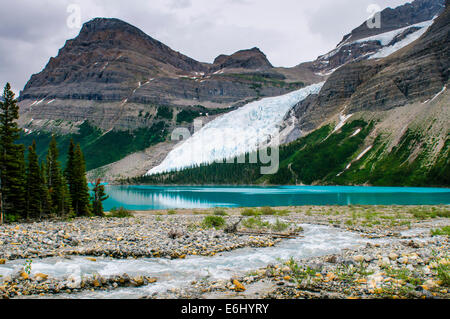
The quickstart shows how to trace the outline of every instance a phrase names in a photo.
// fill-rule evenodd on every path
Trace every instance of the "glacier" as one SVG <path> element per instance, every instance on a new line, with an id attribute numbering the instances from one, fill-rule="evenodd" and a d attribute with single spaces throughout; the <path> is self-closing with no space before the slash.
<path id="1" fill-rule="evenodd" d="M 256 151 L 262 147 L 269 145 L 276 146 L 274 142 L 279 133 L 279 126 L 290 109 L 310 95 L 319 93 L 324 83 L 324 81 L 281 96 L 265 98 L 245 105 L 238 109 L 223 115 L 208 123 L 172 150 L 161 164 L 148 171 L 146 175 L 150 175 L 178 170 L 197 165 L 218 162 L 237 157 L 245 153 Z"/>

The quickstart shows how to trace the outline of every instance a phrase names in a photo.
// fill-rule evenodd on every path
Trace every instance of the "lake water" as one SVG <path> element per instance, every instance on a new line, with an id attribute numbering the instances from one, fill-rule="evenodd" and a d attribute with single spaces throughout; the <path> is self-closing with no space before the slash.
<path id="1" fill-rule="evenodd" d="M 140 210 L 194 208 L 229 207 L 292 206 L 313 205 L 423 205 L 450 204 L 450 188 L 370 187 L 338 186 L 289 186 L 267 187 L 251 187 L 241 186 L 237 187 L 211 186 L 145 186 L 141 185 L 117 186 L 106 186 L 106 190 L 110 198 L 104 202 L 105 210 L 122 206 L 130 210 Z"/>

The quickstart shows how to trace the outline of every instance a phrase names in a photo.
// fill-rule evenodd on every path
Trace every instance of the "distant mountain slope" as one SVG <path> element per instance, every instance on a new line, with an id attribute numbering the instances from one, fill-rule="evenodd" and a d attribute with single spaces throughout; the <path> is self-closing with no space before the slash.
<path id="1" fill-rule="evenodd" d="M 88 144 L 81 144 L 87 149 L 86 158 L 91 158 L 88 168 L 92 169 L 118 161 L 134 152 L 142 151 L 151 146 L 155 141 L 164 142 L 168 133 L 176 126 L 183 125 L 191 129 L 194 118 L 201 117 L 205 123 L 222 113 L 231 111 L 244 104 L 268 96 L 278 96 L 301 88 L 306 84 L 301 80 L 302 72 L 292 71 L 288 77 L 274 69 L 263 53 L 258 49 L 242 50 L 229 56 L 218 56 L 213 64 L 202 63 L 173 50 L 131 25 L 118 19 L 96 18 L 84 24 L 78 36 L 65 44 L 40 73 L 32 76 L 19 96 L 20 116 L 19 124 L 24 128 L 22 142 L 30 144 L 34 138 L 38 141 L 38 153 L 45 153 L 47 137 L 53 133 L 58 134 L 58 138 L 64 146 L 68 137 L 77 135 Z M 97 149 L 104 150 L 102 158 L 98 157 Z M 118 137 L 120 145 L 115 145 L 112 137 Z M 153 132 L 155 127 L 161 127 L 160 132 Z M 160 160 L 161 154 L 149 161 Z M 149 131 L 154 133 L 153 139 L 148 136 Z M 93 128 L 85 131 L 86 126 Z"/>
<path id="2" fill-rule="evenodd" d="M 76 39 L 68 40 L 55 58 L 51 58 L 44 70 L 32 76 L 20 95 L 20 105 L 23 115 L 22 124 L 29 129 L 60 131 L 62 127 L 70 131 L 72 126 L 65 125 L 56 127 L 49 121 L 45 125 L 38 120 L 62 120 L 66 123 L 71 122 L 74 130 L 80 123 L 72 123 L 86 120 L 103 129 L 133 129 L 150 125 L 154 122 L 158 106 L 169 106 L 175 115 L 182 110 L 197 105 L 212 109 L 228 108 L 234 105 L 238 106 L 251 100 L 266 96 L 280 95 L 302 87 L 303 82 L 289 79 L 275 70 L 262 52 L 256 48 L 240 51 L 230 56 L 218 56 L 213 64 L 202 63 L 173 50 L 126 22 L 116 19 L 96 18 L 84 24 Z M 139 112 L 148 115 L 140 118 Z"/>
<path id="3" fill-rule="evenodd" d="M 310 69 L 317 74 L 325 76 L 329 75 L 343 65 L 352 62 L 369 59 L 385 57 L 407 45 L 422 35 L 432 23 L 432 19 L 440 14 L 444 8 L 445 0 L 416 0 L 411 3 L 407 3 L 393 9 L 389 7 L 380 12 L 380 27 L 369 28 L 366 21 L 345 36 L 335 49 L 319 57 L 315 61 L 306 63 L 301 65 Z"/>
<path id="4" fill-rule="evenodd" d="M 445 10 L 421 38 L 397 52 L 383 59 L 362 61 L 348 64 L 342 67 L 330 76 L 319 94 L 297 105 L 294 109 L 294 115 L 298 121 L 298 128 L 302 131 L 309 131 L 326 120 L 330 115 L 340 112 L 347 115 L 359 111 L 381 111 L 390 109 L 419 101 L 424 101 L 441 91 L 448 81 L 450 58 L 450 53 L 448 49 L 450 45 L 448 8 Z"/>
<path id="5" fill-rule="evenodd" d="M 205 165 L 169 174 L 160 174 L 138 178 L 131 182 L 164 183 L 237 183 L 240 178 L 247 183 L 280 184 L 356 184 L 408 186 L 450 186 L 450 96 L 447 89 L 450 64 L 450 9 L 447 5 L 445 10 L 419 39 L 395 53 L 383 59 L 355 62 L 343 66 L 329 77 L 318 94 L 314 94 L 299 102 L 285 118 L 284 136 L 290 136 L 292 142 L 282 146 L 280 152 L 280 169 L 275 175 L 262 175 L 259 168 L 265 164 L 221 164 Z M 294 132 L 300 137 L 296 140 Z"/>
<path id="6" fill-rule="evenodd" d="M 242 50 L 230 55 L 220 55 L 210 64 L 197 61 L 173 50 L 129 24 L 117 19 L 98 18 L 85 23 L 76 39 L 66 41 L 65 45 L 40 73 L 33 75 L 20 95 L 21 125 L 24 129 L 22 141 L 28 144 L 34 139 L 38 140 L 38 152 L 43 156 L 49 135 L 56 133 L 64 149 L 69 138 L 73 137 L 79 140 L 89 159 L 90 178 L 99 177 L 111 179 L 143 174 L 161 163 L 177 143 L 168 141 L 168 134 L 177 126 L 187 127 L 192 133 L 194 118 L 200 118 L 207 123 L 226 113 L 263 98 L 285 95 L 309 85 L 327 80 L 321 91 L 306 98 L 287 110 L 282 123 L 270 123 L 281 129 L 281 143 L 289 143 L 325 125 L 333 126 L 340 121 L 339 129 L 359 116 L 369 124 L 375 119 L 385 124 L 385 129 L 398 139 L 403 127 L 388 125 L 391 111 L 424 102 L 443 90 L 433 103 L 447 96 L 444 88 L 448 80 L 448 21 L 441 17 L 431 20 L 443 10 L 443 0 L 415 0 L 410 4 L 382 11 L 382 28 L 365 30 L 363 24 L 346 36 L 336 49 L 312 62 L 303 63 L 293 68 L 273 67 L 264 54 L 257 48 Z M 442 132 L 433 135 L 439 142 L 432 152 L 433 157 L 441 147 L 446 135 Z M 432 118 L 434 131 L 445 129 L 446 124 Z M 412 124 L 406 111 L 401 116 L 407 128 Z M 363 147 L 370 143 L 365 140 Z"/>

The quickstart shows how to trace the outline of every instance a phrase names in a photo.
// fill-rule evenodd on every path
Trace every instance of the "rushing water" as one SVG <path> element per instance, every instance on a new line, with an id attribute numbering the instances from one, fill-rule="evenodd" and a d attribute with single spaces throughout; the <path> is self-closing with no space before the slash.
<path id="1" fill-rule="evenodd" d="M 181 208 L 237 207 L 284 206 L 311 205 L 348 205 L 352 204 L 367 205 L 421 205 L 450 204 L 450 189 L 446 188 L 379 187 L 327 186 L 290 186 L 268 187 L 228 187 L 218 186 L 214 187 L 162 186 L 143 186 L 131 185 L 129 186 L 107 186 L 106 190 L 110 197 L 104 204 L 106 210 L 122 206 L 131 210 L 143 210 Z"/>
<path id="2" fill-rule="evenodd" d="M 279 259 L 286 260 L 292 257 L 297 259 L 336 253 L 345 248 L 353 248 L 364 244 L 369 241 L 356 234 L 328 226 L 308 225 L 302 225 L 305 230 L 302 237 L 283 241 L 274 247 L 260 248 L 245 248 L 219 254 L 213 257 L 189 256 L 185 259 L 146 258 L 121 260 L 109 258 L 99 258 L 94 262 L 89 261 L 82 257 L 74 257 L 66 259 L 60 257 L 40 259 L 35 259 L 32 264 L 32 273 L 44 273 L 54 277 L 64 277 L 68 275 L 82 276 L 96 273 L 106 276 L 127 273 L 131 275 L 145 275 L 158 278 L 157 283 L 137 288 L 122 288 L 111 291 L 89 291 L 76 294 L 64 295 L 57 295 L 57 297 L 76 298 L 134 298 L 158 292 L 164 292 L 171 288 L 187 286 L 191 281 L 206 278 L 213 280 L 222 279 L 228 279 L 233 276 L 240 275 L 272 263 L 277 263 Z M 16 260 L 0 266 L 0 275 L 6 276 L 23 265 L 24 260 Z"/>

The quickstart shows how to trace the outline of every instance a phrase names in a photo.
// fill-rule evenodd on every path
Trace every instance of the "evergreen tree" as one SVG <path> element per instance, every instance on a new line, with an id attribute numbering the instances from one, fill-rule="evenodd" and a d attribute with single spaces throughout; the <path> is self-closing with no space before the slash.
<path id="1" fill-rule="evenodd" d="M 27 178 L 27 184 L 26 191 L 27 189 L 26 204 L 27 204 L 26 211 L 27 212 L 26 217 L 32 218 L 36 218 L 41 217 L 41 212 L 42 190 L 42 184 L 41 171 L 38 160 L 38 156 L 36 152 L 36 143 L 34 140 L 33 143 L 28 149 L 28 155 Z"/>
<path id="2" fill-rule="evenodd" d="M 90 204 L 89 200 L 90 198 L 86 175 L 86 167 L 83 153 L 79 144 L 75 147 L 72 141 L 71 142 L 68 153 L 68 161 L 66 171 L 66 176 L 69 186 L 69 190 L 72 201 L 72 207 L 75 213 L 79 216 L 86 216 L 90 215 Z"/>
<path id="3" fill-rule="evenodd" d="M 53 136 L 49 146 L 47 157 L 47 165 L 46 169 L 48 190 L 49 190 L 50 196 L 51 208 L 52 212 L 60 216 L 64 215 L 69 213 L 71 207 L 70 202 L 70 196 L 66 181 L 62 173 L 58 159 L 59 154 L 55 137 Z"/>
<path id="4" fill-rule="evenodd" d="M 20 130 L 16 122 L 19 116 L 19 108 L 9 83 L 5 85 L 3 96 L 4 101 L 0 103 L 0 157 L 1 201 L 1 215 L 12 215 L 18 217 L 24 217 L 26 205 L 25 200 L 25 183 L 26 185 L 25 175 L 24 146 L 15 144 L 15 142 L 19 137 Z"/>
<path id="5" fill-rule="evenodd" d="M 69 191 L 72 199 L 72 204 L 74 204 L 75 195 L 76 191 L 75 172 L 75 145 L 73 141 L 73 139 L 70 140 L 69 148 L 67 156 L 67 160 L 66 167 L 64 173 L 69 187 Z M 74 209 L 76 211 L 75 206 Z"/>
<path id="6" fill-rule="evenodd" d="M 41 218 L 51 213 L 51 200 L 47 182 L 46 166 L 45 163 L 42 163 L 40 169 L 40 176 L 41 180 L 40 184 L 41 190 L 40 214 L 40 218 Z"/>
<path id="7" fill-rule="evenodd" d="M 93 191 L 92 202 L 93 214 L 96 216 L 104 216 L 103 206 L 102 202 L 110 197 L 106 195 L 104 185 L 102 185 L 100 179 L 97 179 L 94 185 Z"/>

